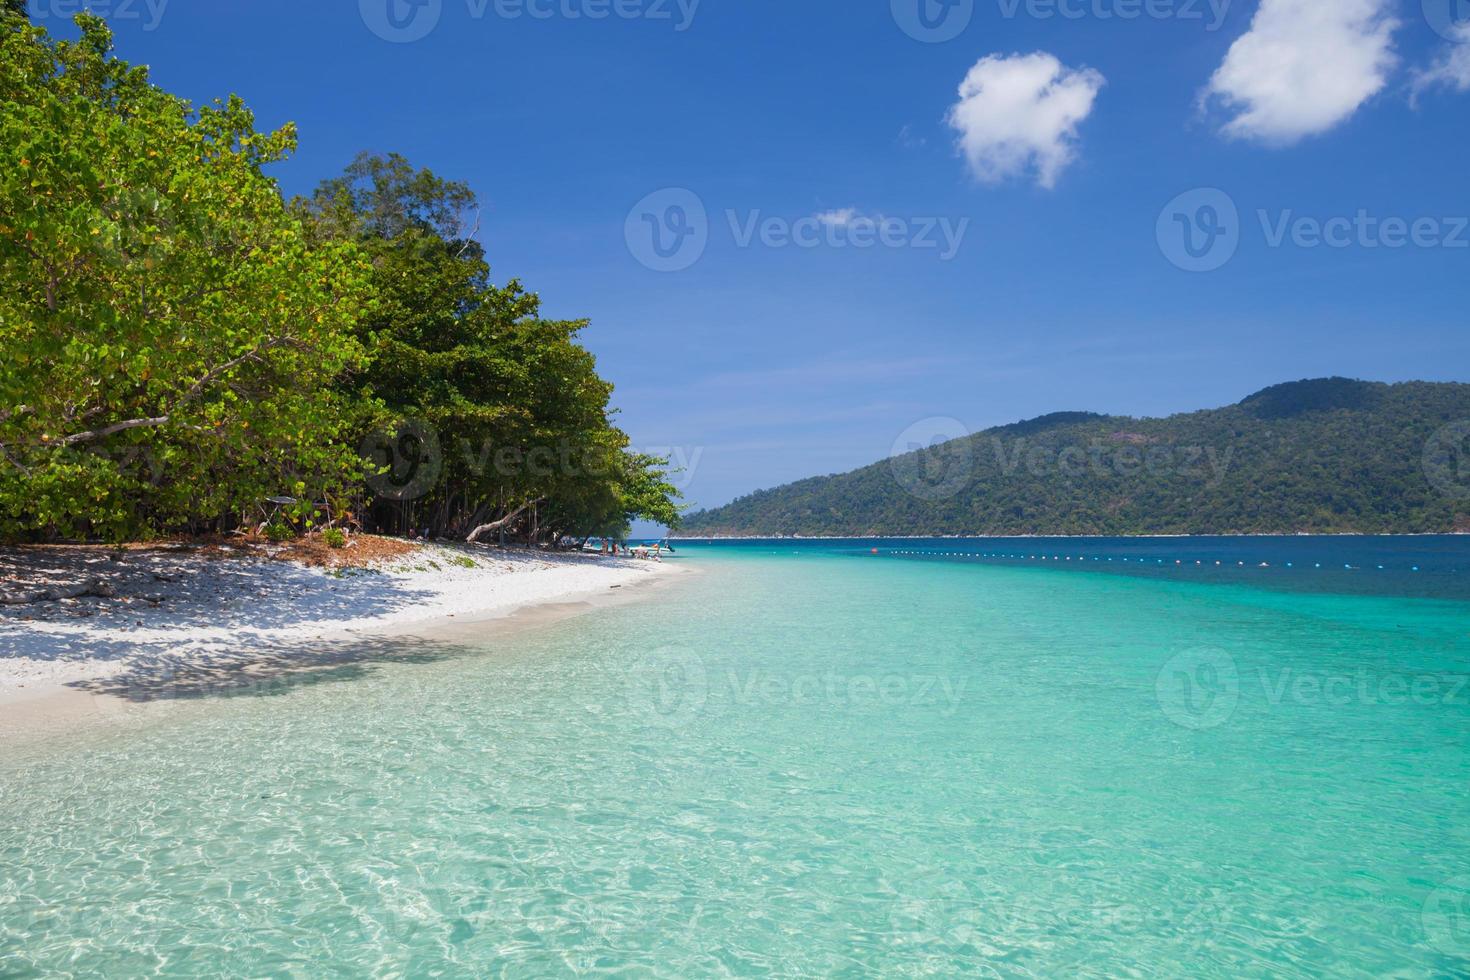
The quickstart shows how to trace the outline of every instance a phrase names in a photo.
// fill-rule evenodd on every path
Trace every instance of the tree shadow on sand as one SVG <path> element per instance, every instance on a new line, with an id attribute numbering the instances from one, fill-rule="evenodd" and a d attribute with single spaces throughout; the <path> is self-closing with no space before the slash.
<path id="1" fill-rule="evenodd" d="M 281 696 L 303 687 L 360 680 L 389 664 L 426 665 L 475 653 L 480 646 L 404 637 L 352 640 L 306 648 L 300 645 L 258 646 L 236 653 L 192 653 L 183 658 L 162 657 L 130 663 L 124 671 L 106 677 L 70 682 L 68 688 L 135 704 L 172 700 Z"/>

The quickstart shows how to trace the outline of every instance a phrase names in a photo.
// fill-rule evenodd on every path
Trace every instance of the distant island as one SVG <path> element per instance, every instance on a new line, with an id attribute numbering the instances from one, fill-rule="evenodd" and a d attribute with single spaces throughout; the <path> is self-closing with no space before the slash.
<path id="1" fill-rule="evenodd" d="M 682 533 L 685 537 L 786 535 L 849 536 L 1308 533 L 1439 533 L 1470 530 L 1470 476 L 1460 460 L 1470 427 L 1470 384 L 1416 382 L 1389 384 L 1330 378 L 1281 384 L 1261 391 L 1234 405 L 1153 420 L 1065 411 L 992 429 L 885 460 L 848 473 L 813 478 L 744 496 L 725 506 L 687 515 Z"/>

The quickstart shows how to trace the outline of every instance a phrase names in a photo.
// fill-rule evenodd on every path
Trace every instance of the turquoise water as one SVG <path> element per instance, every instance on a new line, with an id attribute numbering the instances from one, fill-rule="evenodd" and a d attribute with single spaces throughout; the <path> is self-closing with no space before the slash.
<path id="1" fill-rule="evenodd" d="M 1260 542 L 1174 541 L 1070 543 L 1074 564 L 1000 557 L 997 544 L 850 542 L 680 546 L 676 560 L 698 570 L 650 598 L 503 638 L 376 650 L 363 662 L 233 696 L 101 709 L 107 729 L 63 744 L 0 749 L 0 976 L 244 976 L 851 975 L 1429 976 L 1470 974 L 1470 605 L 1462 591 L 1470 541 L 1443 539 Z"/>

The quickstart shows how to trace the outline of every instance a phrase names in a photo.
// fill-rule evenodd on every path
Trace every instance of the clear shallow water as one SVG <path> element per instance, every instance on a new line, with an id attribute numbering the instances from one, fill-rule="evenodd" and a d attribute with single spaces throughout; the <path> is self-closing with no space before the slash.
<path id="1" fill-rule="evenodd" d="M 1269 975 L 1465 975 L 1470 960 L 1470 606 L 1457 591 L 1470 546 L 1466 539 L 1292 541 L 1364 572 L 1346 584 L 1274 554 L 1229 571 L 1230 540 L 1170 540 L 1166 547 L 1223 565 L 1119 570 L 984 558 L 990 543 L 930 544 L 944 556 L 902 555 L 893 541 L 679 546 L 678 560 L 702 569 L 649 602 L 608 609 L 469 651 L 429 646 L 256 696 L 171 704 L 142 725 L 123 707 L 109 733 L 0 760 L 0 975 L 137 975 L 726 974 Z M 1164 546 L 1163 542 L 1072 542 L 1073 558 Z"/>

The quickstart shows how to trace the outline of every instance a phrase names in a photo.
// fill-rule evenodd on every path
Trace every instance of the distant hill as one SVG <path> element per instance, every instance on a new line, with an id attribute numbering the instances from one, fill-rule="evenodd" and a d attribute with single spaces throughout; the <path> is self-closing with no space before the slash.
<path id="1" fill-rule="evenodd" d="M 1150 420 L 1067 411 L 988 430 L 839 475 L 813 478 L 742 497 L 726 506 L 690 514 L 682 535 L 940 535 L 1250 533 L 1428 533 L 1470 530 L 1470 384 L 1414 382 L 1390 385 L 1331 377 L 1272 386 L 1228 407 Z"/>

